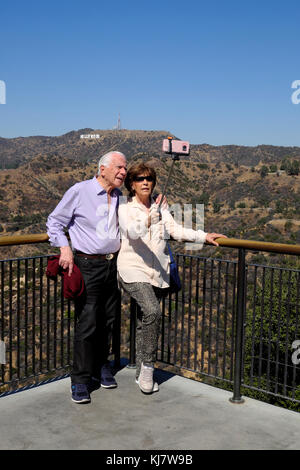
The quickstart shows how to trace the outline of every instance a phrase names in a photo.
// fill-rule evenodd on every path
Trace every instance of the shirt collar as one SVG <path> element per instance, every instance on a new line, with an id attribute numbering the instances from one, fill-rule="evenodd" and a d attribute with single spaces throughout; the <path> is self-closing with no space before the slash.
<path id="1" fill-rule="evenodd" d="M 106 191 L 98 180 L 96 176 L 94 176 L 92 180 L 92 184 L 94 188 L 97 195 L 98 195 L 106 193 Z M 114 188 L 110 193 L 113 198 L 116 195 L 121 194 L 121 192 L 118 188 Z"/>
<path id="2" fill-rule="evenodd" d="M 139 203 L 134 195 L 131 200 L 132 201 L 128 201 L 135 207 L 138 207 L 142 209 L 146 210 L 145 206 L 142 205 L 144 204 Z M 155 204 L 155 201 L 151 195 L 151 206 L 154 202 Z"/>

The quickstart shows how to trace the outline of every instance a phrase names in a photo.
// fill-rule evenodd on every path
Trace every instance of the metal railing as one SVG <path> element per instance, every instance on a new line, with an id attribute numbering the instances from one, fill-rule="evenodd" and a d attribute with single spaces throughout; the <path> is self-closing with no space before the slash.
<path id="1" fill-rule="evenodd" d="M 300 255 L 300 246 L 256 242 L 231 239 L 219 239 L 220 245 L 238 250 L 238 261 L 208 258 L 198 255 L 176 254 L 183 289 L 177 294 L 170 295 L 162 301 L 162 326 L 157 359 L 161 363 L 193 372 L 203 378 L 214 379 L 219 386 L 224 386 L 233 390 L 232 403 L 243 403 L 242 391 L 250 390 L 300 403 L 300 388 L 297 381 L 299 373 L 299 362 L 293 355 L 293 345 L 299 338 L 300 270 L 246 263 L 247 250 L 258 250 L 295 255 Z M 36 383 L 68 373 L 72 358 L 74 311 L 73 303 L 63 298 L 62 280 L 59 276 L 57 282 L 51 281 L 45 276 L 48 255 L 0 261 L 0 280 L 1 290 L 0 313 L 0 339 L 6 350 L 6 364 L 0 364 L 0 395 L 30 383 Z M 121 348 L 129 354 L 129 363 L 133 366 L 135 359 L 134 352 L 136 304 L 123 295 L 122 332 Z M 10 237 L 0 237 L 0 246 L 18 244 L 47 242 L 48 238 L 46 234 L 32 236 Z M 118 334 L 114 345 L 115 359 L 120 360 L 120 342 Z"/>
<path id="2" fill-rule="evenodd" d="M 5 349 L 5 364 L 0 364 L 0 391 L 14 390 L 23 384 L 32 383 L 32 381 L 45 380 L 58 374 L 66 372 L 71 362 L 74 309 L 72 303 L 64 299 L 63 295 L 62 280 L 59 275 L 56 282 L 50 280 L 44 275 L 47 263 L 47 256 L 4 260 L 0 261 L 0 283 L 1 287 L 0 320 L 0 338 Z"/>
<path id="3" fill-rule="evenodd" d="M 229 239 L 218 240 L 220 245 L 238 249 L 238 261 L 208 258 L 200 256 L 180 254 L 176 256 L 183 287 L 181 292 L 162 301 L 162 327 L 158 360 L 163 363 L 190 371 L 204 378 L 214 379 L 214 383 L 233 390 L 232 403 L 243 403 L 241 390 L 258 392 L 257 397 L 268 396 L 278 400 L 282 398 L 300 404 L 300 385 L 299 381 L 300 363 L 300 333 L 299 329 L 300 289 L 300 269 L 294 269 L 246 263 L 247 250 L 259 250 L 283 254 L 300 255 L 300 246 Z M 137 306 L 132 301 L 131 310 L 131 346 L 130 363 L 134 364 L 134 337 Z M 298 344 L 298 356 L 292 346 Z"/>

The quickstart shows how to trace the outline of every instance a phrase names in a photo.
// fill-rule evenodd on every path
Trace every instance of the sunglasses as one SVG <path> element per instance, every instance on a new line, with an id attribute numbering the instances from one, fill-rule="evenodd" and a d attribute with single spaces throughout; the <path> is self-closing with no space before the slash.
<path id="1" fill-rule="evenodd" d="M 134 179 L 135 182 L 143 182 L 145 180 L 149 182 L 153 182 L 153 177 L 149 175 L 150 176 L 136 176 Z"/>

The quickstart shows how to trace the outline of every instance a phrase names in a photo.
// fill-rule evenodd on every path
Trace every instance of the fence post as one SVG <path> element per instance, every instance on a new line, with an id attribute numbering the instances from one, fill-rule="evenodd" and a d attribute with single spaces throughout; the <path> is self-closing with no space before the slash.
<path id="1" fill-rule="evenodd" d="M 243 359 L 243 333 L 244 327 L 245 293 L 245 275 L 246 271 L 245 266 L 245 249 L 239 249 L 238 264 L 238 273 L 237 296 L 237 311 L 236 322 L 235 351 L 234 372 L 233 397 L 229 399 L 233 403 L 239 404 L 244 403 L 244 399 L 241 396 L 242 367 Z"/>
<path id="2" fill-rule="evenodd" d="M 136 323 L 137 305 L 135 300 L 131 297 L 130 300 L 130 345 L 129 364 L 126 366 L 129 368 L 136 368 L 135 347 L 136 327 Z"/>

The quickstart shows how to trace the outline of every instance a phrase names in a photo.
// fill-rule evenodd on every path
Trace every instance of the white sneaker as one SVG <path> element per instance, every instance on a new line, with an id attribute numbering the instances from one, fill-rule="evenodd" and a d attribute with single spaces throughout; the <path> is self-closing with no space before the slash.
<path id="1" fill-rule="evenodd" d="M 159 389 L 157 382 L 153 382 L 153 377 L 154 367 L 152 366 L 145 366 L 142 362 L 140 374 L 138 379 L 136 379 L 136 382 L 144 393 L 148 393 L 157 392 Z"/>
<path id="2" fill-rule="evenodd" d="M 154 382 L 153 388 L 152 392 L 157 392 L 159 391 L 159 387 L 157 382 Z M 139 384 L 138 378 L 137 377 L 135 380 L 136 384 L 140 385 Z"/>

